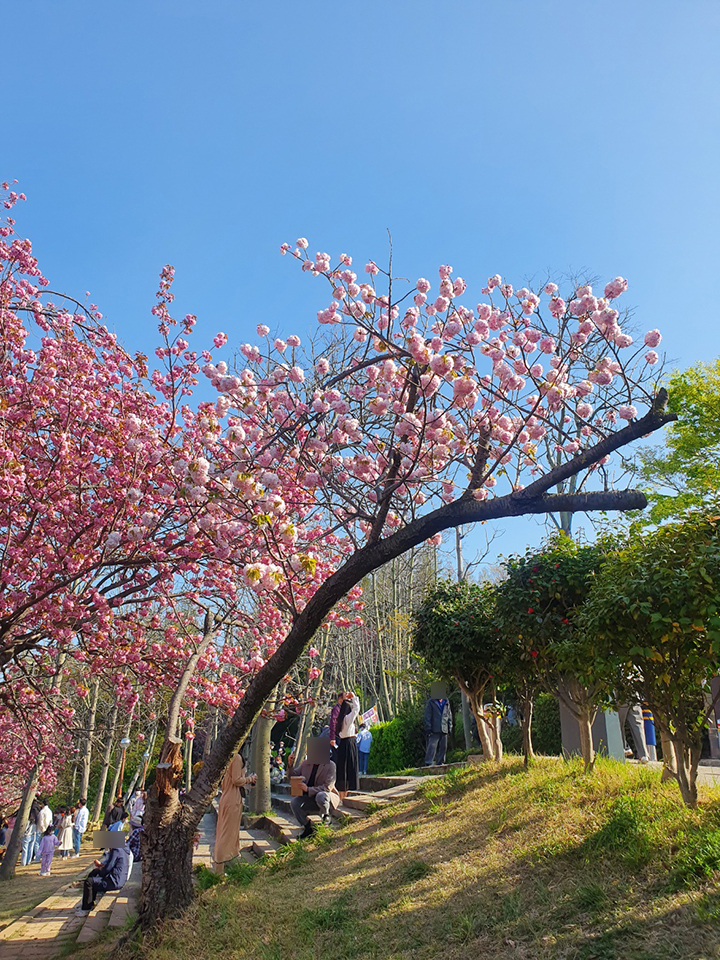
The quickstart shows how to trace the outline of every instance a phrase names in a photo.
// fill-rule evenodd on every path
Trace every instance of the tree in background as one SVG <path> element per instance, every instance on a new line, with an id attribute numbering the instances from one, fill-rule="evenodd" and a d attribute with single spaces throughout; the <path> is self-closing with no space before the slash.
<path id="1" fill-rule="evenodd" d="M 476 584 L 466 581 L 454 582 L 448 580 L 439 582 L 428 593 L 415 616 L 414 649 L 424 659 L 426 667 L 444 679 L 453 679 L 468 698 L 476 723 L 486 759 L 499 760 L 503 756 L 500 736 L 500 714 L 497 708 L 496 677 L 503 661 L 504 651 L 501 637 L 494 618 L 494 588 L 488 584 Z M 485 710 L 485 701 L 490 696 L 491 709 Z"/>
<path id="2" fill-rule="evenodd" d="M 530 550 L 523 556 L 510 557 L 505 563 L 506 578 L 498 584 L 495 597 L 497 622 L 509 648 L 515 650 L 516 683 L 525 683 L 528 697 L 532 696 L 540 683 L 568 709 L 579 725 L 581 749 L 586 771 L 593 768 L 595 756 L 591 729 L 599 704 L 609 691 L 610 677 L 601 672 L 586 638 L 577 628 L 577 616 L 587 595 L 592 579 L 600 564 L 600 555 L 596 546 L 580 545 L 562 533 L 551 539 L 541 550 Z M 527 704 L 523 709 L 531 717 L 531 707 Z"/>
<path id="3" fill-rule="evenodd" d="M 708 505 L 720 490 L 720 358 L 706 363 L 700 363 L 683 371 L 676 371 L 668 378 L 669 408 L 678 415 L 678 420 L 666 431 L 664 447 L 655 447 L 639 452 L 636 459 L 651 507 L 647 518 L 656 523 L 681 515 L 690 508 L 701 508 Z"/>
<path id="4" fill-rule="evenodd" d="M 600 572 L 594 579 L 580 616 L 587 647 L 602 669 L 616 672 L 616 684 L 631 701 L 648 703 L 665 738 L 672 746 L 675 758 L 665 758 L 666 766 L 677 780 L 684 802 L 691 807 L 697 806 L 697 775 L 703 736 L 714 710 L 714 700 L 707 694 L 710 682 L 720 669 L 720 516 L 695 513 L 679 523 L 668 524 L 651 533 L 636 532 L 604 557 Z"/>

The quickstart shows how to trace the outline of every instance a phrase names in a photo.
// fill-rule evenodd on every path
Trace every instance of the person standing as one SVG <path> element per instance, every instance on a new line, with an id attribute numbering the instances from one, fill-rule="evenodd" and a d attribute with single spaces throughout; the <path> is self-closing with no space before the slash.
<path id="1" fill-rule="evenodd" d="M 359 700 L 355 694 L 348 692 L 344 696 L 344 700 L 340 708 L 337 719 L 336 734 L 338 746 L 336 757 L 337 778 L 336 783 L 341 802 L 345 800 L 348 792 L 357 789 L 358 761 L 357 732 L 355 722 L 360 710 Z"/>
<path id="2" fill-rule="evenodd" d="M 21 843 L 21 865 L 24 866 L 28 864 L 33 860 L 36 841 L 37 824 L 40 808 L 40 802 L 35 798 L 32 802 L 30 812 Z"/>
<path id="3" fill-rule="evenodd" d="M 443 696 L 432 696 L 427 700 L 424 715 L 424 727 L 427 738 L 427 747 L 425 757 L 425 766 L 444 765 L 447 747 L 447 737 L 452 728 L 452 713 L 449 700 Z"/>
<path id="4" fill-rule="evenodd" d="M 52 811 L 46 800 L 40 800 L 41 808 L 38 814 L 36 827 L 35 842 L 32 857 L 33 860 L 37 858 L 39 845 L 41 840 L 45 833 L 48 827 L 53 825 L 53 816 Z"/>
<path id="5" fill-rule="evenodd" d="M 328 723 L 328 733 L 333 753 L 333 759 L 336 759 L 335 755 L 338 746 L 337 741 L 337 724 L 339 713 L 346 696 L 346 694 L 342 692 L 337 694 L 336 702 L 331 711 Z"/>
<path id="6" fill-rule="evenodd" d="M 60 841 L 55 834 L 53 825 L 51 823 L 47 828 L 43 836 L 40 841 L 38 849 L 41 863 L 40 872 L 40 876 L 49 876 L 51 871 L 51 866 L 55 849 L 60 845 Z"/>
<path id="7" fill-rule="evenodd" d="M 89 815 L 89 811 L 86 804 L 86 798 L 80 798 L 73 825 L 73 845 L 74 855 L 76 858 L 80 856 L 80 849 L 82 837 L 88 826 Z"/>
<path id="8" fill-rule="evenodd" d="M 633 752 L 626 742 L 625 731 L 626 722 L 630 730 L 635 746 L 635 752 L 638 760 L 643 764 L 649 761 L 642 707 L 637 703 L 622 703 L 618 705 L 618 714 L 625 752 L 625 757 L 633 758 Z"/>
<path id="9" fill-rule="evenodd" d="M 239 833 L 246 787 L 255 786 L 256 776 L 248 776 L 242 755 L 237 753 L 226 770 L 222 783 L 220 800 L 218 808 L 215 843 L 213 853 L 214 869 L 217 874 L 223 874 L 226 863 L 238 857 L 240 852 Z"/>
<path id="10" fill-rule="evenodd" d="M 368 767 L 369 754 L 372 744 L 372 734 L 366 723 L 361 723 L 359 731 L 357 735 L 359 775 L 366 775 Z"/>
<path id="11" fill-rule="evenodd" d="M 62 858 L 66 858 L 71 855 L 73 848 L 73 813 L 72 809 L 64 812 L 59 824 L 58 830 L 59 850 Z"/>

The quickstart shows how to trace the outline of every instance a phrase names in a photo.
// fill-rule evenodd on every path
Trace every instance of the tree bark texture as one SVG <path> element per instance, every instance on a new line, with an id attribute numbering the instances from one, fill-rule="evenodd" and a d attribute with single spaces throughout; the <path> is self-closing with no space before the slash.
<path id="1" fill-rule="evenodd" d="M 100 775 L 95 802 L 92 812 L 91 821 L 96 823 L 101 819 L 103 808 L 103 803 L 112 750 L 116 727 L 119 707 L 117 700 L 115 700 L 108 725 Z"/>
<path id="2" fill-rule="evenodd" d="M 93 681 L 91 688 L 91 698 L 85 735 L 86 739 L 84 745 L 81 763 L 82 769 L 79 797 L 87 799 L 88 794 L 92 756 L 92 750 L 94 737 L 97 708 L 99 693 L 99 682 L 97 679 Z"/>
<path id="3" fill-rule="evenodd" d="M 258 814 L 269 812 L 271 808 L 271 789 L 270 770 L 271 734 L 275 721 L 272 715 L 260 715 L 256 720 L 252 734 L 251 757 L 251 772 L 256 774 L 257 778 L 255 787 L 250 791 L 249 800 L 249 807 L 252 812 Z M 265 712 L 271 714 L 275 707 L 276 697 L 274 692 L 265 704 Z"/>
<path id="4" fill-rule="evenodd" d="M 22 840 L 28 821 L 31 807 L 36 795 L 41 761 L 37 761 L 27 777 L 14 827 L 0 867 L 0 880 L 9 880 L 15 877 L 18 858 L 21 852 Z"/>

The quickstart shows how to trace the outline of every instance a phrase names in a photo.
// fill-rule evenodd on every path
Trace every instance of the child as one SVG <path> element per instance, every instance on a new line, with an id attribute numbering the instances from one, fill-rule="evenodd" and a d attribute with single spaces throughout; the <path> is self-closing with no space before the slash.
<path id="1" fill-rule="evenodd" d="M 51 823 L 47 828 L 40 842 L 38 850 L 41 858 L 41 863 L 40 876 L 49 876 L 50 874 L 52 861 L 55 849 L 60 843 L 57 837 L 54 833 L 54 828 Z"/>

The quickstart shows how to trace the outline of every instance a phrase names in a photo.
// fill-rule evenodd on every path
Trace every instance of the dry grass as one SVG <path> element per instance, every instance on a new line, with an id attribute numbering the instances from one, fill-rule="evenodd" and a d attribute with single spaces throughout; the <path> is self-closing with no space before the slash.
<path id="1" fill-rule="evenodd" d="M 720 837 L 720 798 L 706 790 L 702 809 L 695 813 L 684 810 L 672 785 L 661 785 L 656 772 L 609 762 L 600 763 L 594 776 L 585 777 L 577 764 L 543 759 L 527 774 L 512 757 L 498 768 L 480 767 L 425 783 L 416 799 L 395 808 L 391 818 L 387 809 L 317 841 L 297 846 L 260 868 L 247 886 L 216 886 L 203 893 L 185 919 L 169 924 L 141 946 L 126 948 L 122 956 L 156 960 L 342 960 L 456 960 L 475 956 L 494 960 L 704 960 L 720 956 L 720 897 L 707 880 L 695 880 L 694 873 L 706 868 L 704 837 Z M 77 957 L 101 956 L 99 949 Z"/>

